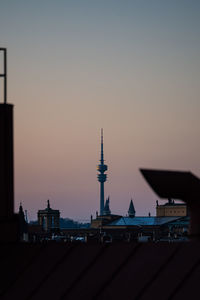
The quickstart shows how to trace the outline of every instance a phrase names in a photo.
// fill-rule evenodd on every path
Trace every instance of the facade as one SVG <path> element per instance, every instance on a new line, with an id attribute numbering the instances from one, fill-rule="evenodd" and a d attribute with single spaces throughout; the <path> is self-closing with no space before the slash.
<path id="1" fill-rule="evenodd" d="M 110 214 L 109 215 L 97 216 L 96 219 L 93 219 L 92 218 L 91 223 L 90 227 L 93 228 L 102 228 L 113 221 L 118 219 L 122 216 Z"/>
<path id="2" fill-rule="evenodd" d="M 158 201 L 157 200 L 156 211 L 156 216 L 159 217 L 173 217 L 177 216 L 178 217 L 182 217 L 187 216 L 187 205 L 184 203 L 175 203 L 173 200 L 169 199 L 168 198 L 168 202 L 163 205 L 158 205 Z"/>
<path id="3" fill-rule="evenodd" d="M 60 226 L 59 227 L 60 219 L 60 214 L 59 210 L 54 210 L 50 207 L 50 203 L 48 199 L 47 201 L 47 208 L 43 210 L 39 210 L 38 213 L 38 223 L 42 228 L 43 230 L 48 232 L 51 231 L 58 231 Z"/>

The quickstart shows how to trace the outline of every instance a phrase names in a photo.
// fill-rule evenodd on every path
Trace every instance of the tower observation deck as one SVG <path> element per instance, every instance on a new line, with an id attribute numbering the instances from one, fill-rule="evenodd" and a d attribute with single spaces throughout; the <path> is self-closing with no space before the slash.
<path id="1" fill-rule="evenodd" d="M 104 164 L 104 160 L 103 145 L 103 129 L 101 129 L 101 150 L 100 163 L 97 167 L 97 169 L 100 174 L 98 174 L 98 180 L 100 183 L 100 215 L 103 215 L 104 205 L 104 183 L 107 179 L 107 174 L 103 174 L 107 171 L 108 168 L 107 165 Z"/>

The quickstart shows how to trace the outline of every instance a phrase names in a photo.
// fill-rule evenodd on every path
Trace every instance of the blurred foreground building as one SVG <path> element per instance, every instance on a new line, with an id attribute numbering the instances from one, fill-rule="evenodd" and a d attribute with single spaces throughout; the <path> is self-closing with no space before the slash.
<path id="1" fill-rule="evenodd" d="M 1 62 L 0 64 L 3 68 L 3 72 L 0 73 L 0 77 L 4 79 L 3 85 L 4 91 L 3 95 L 4 99 L 4 103 L 0 103 L 0 242 L 15 242 L 21 240 L 23 235 L 23 229 L 27 226 L 24 226 L 24 221 L 23 212 L 20 207 L 19 214 L 14 212 L 14 169 L 13 130 L 13 105 L 7 103 L 7 48 L 0 48 L 0 50 L 3 54 L 3 65 Z"/>

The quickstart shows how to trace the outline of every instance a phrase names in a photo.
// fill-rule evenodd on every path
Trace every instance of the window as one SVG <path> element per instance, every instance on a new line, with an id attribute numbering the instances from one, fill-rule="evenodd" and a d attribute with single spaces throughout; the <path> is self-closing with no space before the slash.
<path id="1" fill-rule="evenodd" d="M 45 218 L 46 217 L 42 216 L 42 227 L 44 230 L 45 226 Z"/>

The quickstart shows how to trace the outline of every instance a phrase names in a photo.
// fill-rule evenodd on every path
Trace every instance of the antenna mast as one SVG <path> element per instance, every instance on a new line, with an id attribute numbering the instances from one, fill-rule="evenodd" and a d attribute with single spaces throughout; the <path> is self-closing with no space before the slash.
<path id="1" fill-rule="evenodd" d="M 0 74 L 0 77 L 3 77 L 4 79 L 4 104 L 8 103 L 7 102 L 7 49 L 5 48 L 0 48 L 0 52 L 1 51 L 3 52 L 4 60 L 4 66 L 3 70 L 4 69 L 2 74 Z"/>

